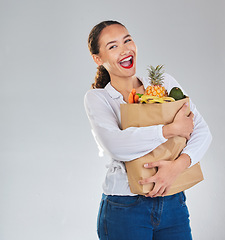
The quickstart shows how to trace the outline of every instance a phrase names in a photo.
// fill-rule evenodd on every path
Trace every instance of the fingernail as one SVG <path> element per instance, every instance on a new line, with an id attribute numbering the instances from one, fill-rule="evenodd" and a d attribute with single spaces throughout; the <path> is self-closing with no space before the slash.
<path id="1" fill-rule="evenodd" d="M 145 166 L 143 167 L 148 167 L 150 165 L 147 163 L 143 165 Z"/>

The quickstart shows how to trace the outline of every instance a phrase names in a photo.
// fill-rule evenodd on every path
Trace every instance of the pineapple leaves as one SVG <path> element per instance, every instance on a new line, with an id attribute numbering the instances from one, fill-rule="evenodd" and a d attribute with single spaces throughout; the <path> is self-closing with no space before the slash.
<path id="1" fill-rule="evenodd" d="M 162 85 L 163 83 L 164 75 L 163 77 L 164 71 L 162 70 L 164 66 L 165 65 L 157 65 L 155 69 L 154 67 L 150 65 L 148 69 L 147 69 L 149 74 L 149 78 L 150 78 L 152 84 L 155 85 Z"/>

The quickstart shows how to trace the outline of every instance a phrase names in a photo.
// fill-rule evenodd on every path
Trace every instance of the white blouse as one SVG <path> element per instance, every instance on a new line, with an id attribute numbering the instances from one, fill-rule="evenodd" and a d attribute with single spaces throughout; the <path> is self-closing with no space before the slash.
<path id="1" fill-rule="evenodd" d="M 103 192 L 107 195 L 136 195 L 130 192 L 124 161 L 130 161 L 145 155 L 153 150 L 161 144 L 168 140 L 163 137 L 162 130 L 163 125 L 158 125 L 146 127 L 131 127 L 124 130 L 121 129 L 120 104 L 125 104 L 123 97 L 109 82 L 104 89 L 91 89 L 85 94 L 84 101 L 85 109 L 90 122 L 93 134 L 101 153 L 105 152 L 111 157 L 111 163 L 107 165 L 108 169 L 105 180 L 103 184 Z M 210 131 L 206 123 L 190 99 L 190 108 L 194 115 L 194 130 L 189 141 L 182 152 L 188 154 L 191 159 L 191 166 L 199 162 L 207 150 L 211 142 L 212 138 Z M 164 74 L 164 85 L 168 92 L 174 87 L 180 87 L 186 96 L 185 92 L 174 78 L 168 74 Z M 139 78 L 143 84 L 145 89 L 151 84 L 148 78 Z"/>

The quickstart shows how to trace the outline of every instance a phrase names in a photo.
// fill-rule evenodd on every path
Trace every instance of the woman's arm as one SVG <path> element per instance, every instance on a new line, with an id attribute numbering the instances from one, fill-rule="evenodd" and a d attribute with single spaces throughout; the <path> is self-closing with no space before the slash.
<path id="1" fill-rule="evenodd" d="M 105 91 L 103 90 L 92 90 L 88 91 L 84 98 L 84 102 L 86 111 L 97 141 L 100 145 L 113 159 L 121 161 L 129 161 L 140 157 L 145 155 L 153 150 L 161 144 L 168 140 L 164 138 L 162 130 L 163 125 L 152 126 L 148 127 L 131 127 L 124 130 L 119 129 L 120 124 L 116 115 L 112 107 L 112 101 Z"/>
<path id="2" fill-rule="evenodd" d="M 141 184 L 146 184 L 154 182 L 155 184 L 153 190 L 149 192 L 146 196 L 152 197 L 163 196 L 167 194 L 171 186 L 179 174 L 183 172 L 186 168 L 190 167 L 199 162 L 207 150 L 212 140 L 212 136 L 208 127 L 202 116 L 200 114 L 190 99 L 190 108 L 193 113 L 194 127 L 193 131 L 188 139 L 186 147 L 183 150 L 178 158 L 174 161 L 169 161 L 161 160 L 153 163 L 147 164 L 143 167 L 150 168 L 157 167 L 158 169 L 157 173 L 153 176 L 149 178 L 144 179 L 139 182 Z M 167 89 L 169 90 L 176 86 L 182 89 L 180 85 L 170 75 L 166 75 L 167 77 Z M 174 130 L 170 130 L 170 134 L 173 133 Z"/>
<path id="3" fill-rule="evenodd" d="M 194 115 L 191 111 L 189 115 L 186 114 L 188 105 L 186 102 L 178 112 L 175 117 L 172 123 L 168 124 L 163 126 L 163 134 L 166 139 L 177 136 L 183 137 L 189 140 L 193 131 L 194 127 L 194 123 L 193 119 Z"/>
<path id="4" fill-rule="evenodd" d="M 201 160 L 203 156 L 207 150 L 212 140 L 212 136 L 207 124 L 197 109 L 195 105 L 189 97 L 190 103 L 190 109 L 194 115 L 193 119 L 194 123 L 194 128 L 192 133 L 190 137 L 190 139 L 188 139 L 186 147 L 183 149 L 182 153 L 186 154 L 190 157 L 191 161 L 191 165 L 189 166 L 192 166 Z M 181 88 L 185 95 L 188 95 L 182 88 L 178 82 L 171 76 L 167 73 L 165 76 L 165 82 L 166 88 L 169 92 L 173 87 L 177 87 Z"/>
<path id="5" fill-rule="evenodd" d="M 152 190 L 147 194 L 146 193 L 146 197 L 151 197 L 164 196 L 168 193 L 171 186 L 176 179 L 179 174 L 183 172 L 186 168 L 188 168 L 191 162 L 191 160 L 189 156 L 185 154 L 181 154 L 175 161 L 170 161 L 162 160 L 150 163 L 144 165 L 145 168 L 157 168 L 158 170 L 155 175 L 149 178 L 145 178 L 145 179 L 139 181 L 139 184 L 145 184 L 154 183 L 154 186 Z"/>

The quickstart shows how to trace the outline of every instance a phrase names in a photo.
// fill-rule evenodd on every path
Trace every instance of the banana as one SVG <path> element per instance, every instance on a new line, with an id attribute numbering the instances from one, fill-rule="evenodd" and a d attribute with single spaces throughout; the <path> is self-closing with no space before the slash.
<path id="1" fill-rule="evenodd" d="M 142 94 L 140 101 L 142 103 L 163 103 L 163 99 L 155 96 L 143 95 Z"/>
<path id="2" fill-rule="evenodd" d="M 146 94 L 142 95 L 140 99 L 140 103 L 157 103 L 170 102 L 174 102 L 175 100 L 174 98 L 170 97 L 166 97 L 158 98 L 160 97 L 145 95 Z"/>
<path id="3" fill-rule="evenodd" d="M 174 98 L 170 97 L 164 97 L 162 98 L 164 102 L 174 102 L 176 100 Z"/>
<path id="4" fill-rule="evenodd" d="M 158 98 L 156 99 L 151 100 L 148 102 L 153 103 L 163 103 L 163 99 L 162 98 Z"/>
<path id="5" fill-rule="evenodd" d="M 151 99 L 158 98 L 158 97 L 147 95 L 145 94 L 141 96 L 141 100 L 144 101 L 149 100 L 147 99 Z"/>

